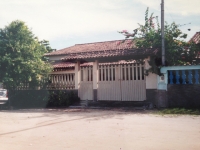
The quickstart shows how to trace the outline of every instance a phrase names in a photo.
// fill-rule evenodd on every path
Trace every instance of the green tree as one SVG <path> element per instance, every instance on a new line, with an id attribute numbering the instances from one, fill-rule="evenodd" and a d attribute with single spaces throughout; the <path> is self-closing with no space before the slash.
<path id="1" fill-rule="evenodd" d="M 125 35 L 126 39 L 129 38 L 133 38 L 133 42 L 135 42 L 136 47 L 139 48 L 152 48 L 158 51 L 156 55 L 151 57 L 151 59 L 148 63 L 153 67 L 149 70 L 154 73 L 159 74 L 159 69 L 162 65 L 161 56 L 161 46 L 162 48 L 161 39 L 161 29 L 160 25 L 158 21 L 158 17 L 155 17 L 153 13 L 149 16 L 149 11 L 148 7 L 145 13 L 145 24 L 143 25 L 139 24 L 139 26 L 137 29 L 133 30 L 135 32 L 131 33 L 130 33 L 125 30 L 118 32 L 124 35 Z M 165 34 L 165 46 L 166 62 L 166 66 L 169 65 L 176 65 L 191 64 L 195 64 L 195 57 L 196 57 L 199 50 L 198 49 L 196 44 L 191 42 L 190 43 L 185 41 L 186 37 L 187 39 L 187 34 L 183 33 L 179 28 L 180 26 L 173 22 L 173 23 L 169 24 L 165 22 L 164 30 Z"/>
<path id="2" fill-rule="evenodd" d="M 39 82 L 40 78 L 45 77 L 47 77 L 47 74 L 51 71 L 51 67 L 47 60 L 43 57 L 44 53 L 50 52 L 52 50 L 49 45 L 47 41 L 39 41 L 38 39 L 32 32 L 25 24 L 24 22 L 17 20 L 12 22 L 9 25 L 2 29 L 0 29 L 0 81 L 9 89 L 14 88 L 20 84 L 26 82 L 30 82 L 30 86 L 34 87 L 35 85 L 36 87 Z"/>

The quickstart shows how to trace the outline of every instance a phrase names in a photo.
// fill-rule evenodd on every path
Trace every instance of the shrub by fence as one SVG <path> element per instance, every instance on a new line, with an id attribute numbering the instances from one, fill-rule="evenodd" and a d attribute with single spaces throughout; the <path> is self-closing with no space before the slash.
<path id="1" fill-rule="evenodd" d="M 12 106 L 15 108 L 36 108 L 55 107 L 66 107 L 80 100 L 76 91 L 70 90 L 72 91 L 66 90 L 50 90 L 52 91 L 44 90 L 12 90 L 14 91 L 9 91 L 9 99 L 10 105 L 8 102 L 8 105 Z"/>

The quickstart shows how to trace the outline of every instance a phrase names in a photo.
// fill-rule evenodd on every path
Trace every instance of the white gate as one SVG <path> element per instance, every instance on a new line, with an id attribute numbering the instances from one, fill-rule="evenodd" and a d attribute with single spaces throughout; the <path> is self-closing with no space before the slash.
<path id="1" fill-rule="evenodd" d="M 115 65 L 107 66 L 109 65 L 103 65 L 99 66 L 99 73 L 98 92 L 98 100 L 119 101 L 141 101 L 146 100 L 146 88 L 144 72 L 144 66 L 140 64 L 134 63 L 135 64 Z"/>
<path id="2" fill-rule="evenodd" d="M 111 100 L 120 101 L 121 99 L 121 90 L 119 77 L 119 67 L 117 65 L 107 66 L 102 65 L 100 66 L 99 67 L 99 74 L 98 91 L 98 100 Z"/>
<path id="3" fill-rule="evenodd" d="M 93 75 L 92 66 L 89 66 L 85 67 L 81 67 L 81 78 L 79 90 L 78 89 L 78 94 L 81 100 L 93 100 Z"/>

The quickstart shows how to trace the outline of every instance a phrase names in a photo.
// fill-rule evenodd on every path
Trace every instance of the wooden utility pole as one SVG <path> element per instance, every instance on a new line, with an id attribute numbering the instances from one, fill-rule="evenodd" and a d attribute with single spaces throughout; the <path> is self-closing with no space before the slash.
<path id="1" fill-rule="evenodd" d="M 165 49 L 164 34 L 164 0 L 161 0 L 161 32 L 162 46 L 162 65 L 165 66 Z"/>

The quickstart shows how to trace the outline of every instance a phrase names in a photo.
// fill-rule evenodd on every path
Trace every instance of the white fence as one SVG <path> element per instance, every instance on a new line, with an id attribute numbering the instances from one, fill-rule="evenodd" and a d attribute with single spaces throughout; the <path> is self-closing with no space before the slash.
<path id="1" fill-rule="evenodd" d="M 50 82 L 47 87 L 47 89 L 74 89 L 75 87 L 75 74 L 73 73 L 69 73 L 67 74 L 53 74 L 49 76 L 49 80 Z"/>
<path id="2" fill-rule="evenodd" d="M 134 63 L 129 63 L 125 64 L 112 64 L 106 65 L 108 64 L 103 64 L 99 65 L 98 72 L 97 76 L 93 77 L 93 66 L 80 66 L 80 74 L 78 86 L 78 94 L 81 100 L 93 100 L 94 98 L 93 82 L 93 78 L 98 78 L 97 87 L 97 100 L 102 101 L 102 100 L 107 101 L 141 101 L 146 100 L 146 79 L 144 73 L 144 67 L 142 64 Z M 75 89 L 75 73 L 66 73 L 60 74 L 52 74 L 49 76 L 49 80 L 47 84 L 47 89 L 56 89 L 60 90 L 69 89 Z M 29 85 L 27 84 L 23 84 L 18 87 L 18 89 L 27 89 Z"/>

